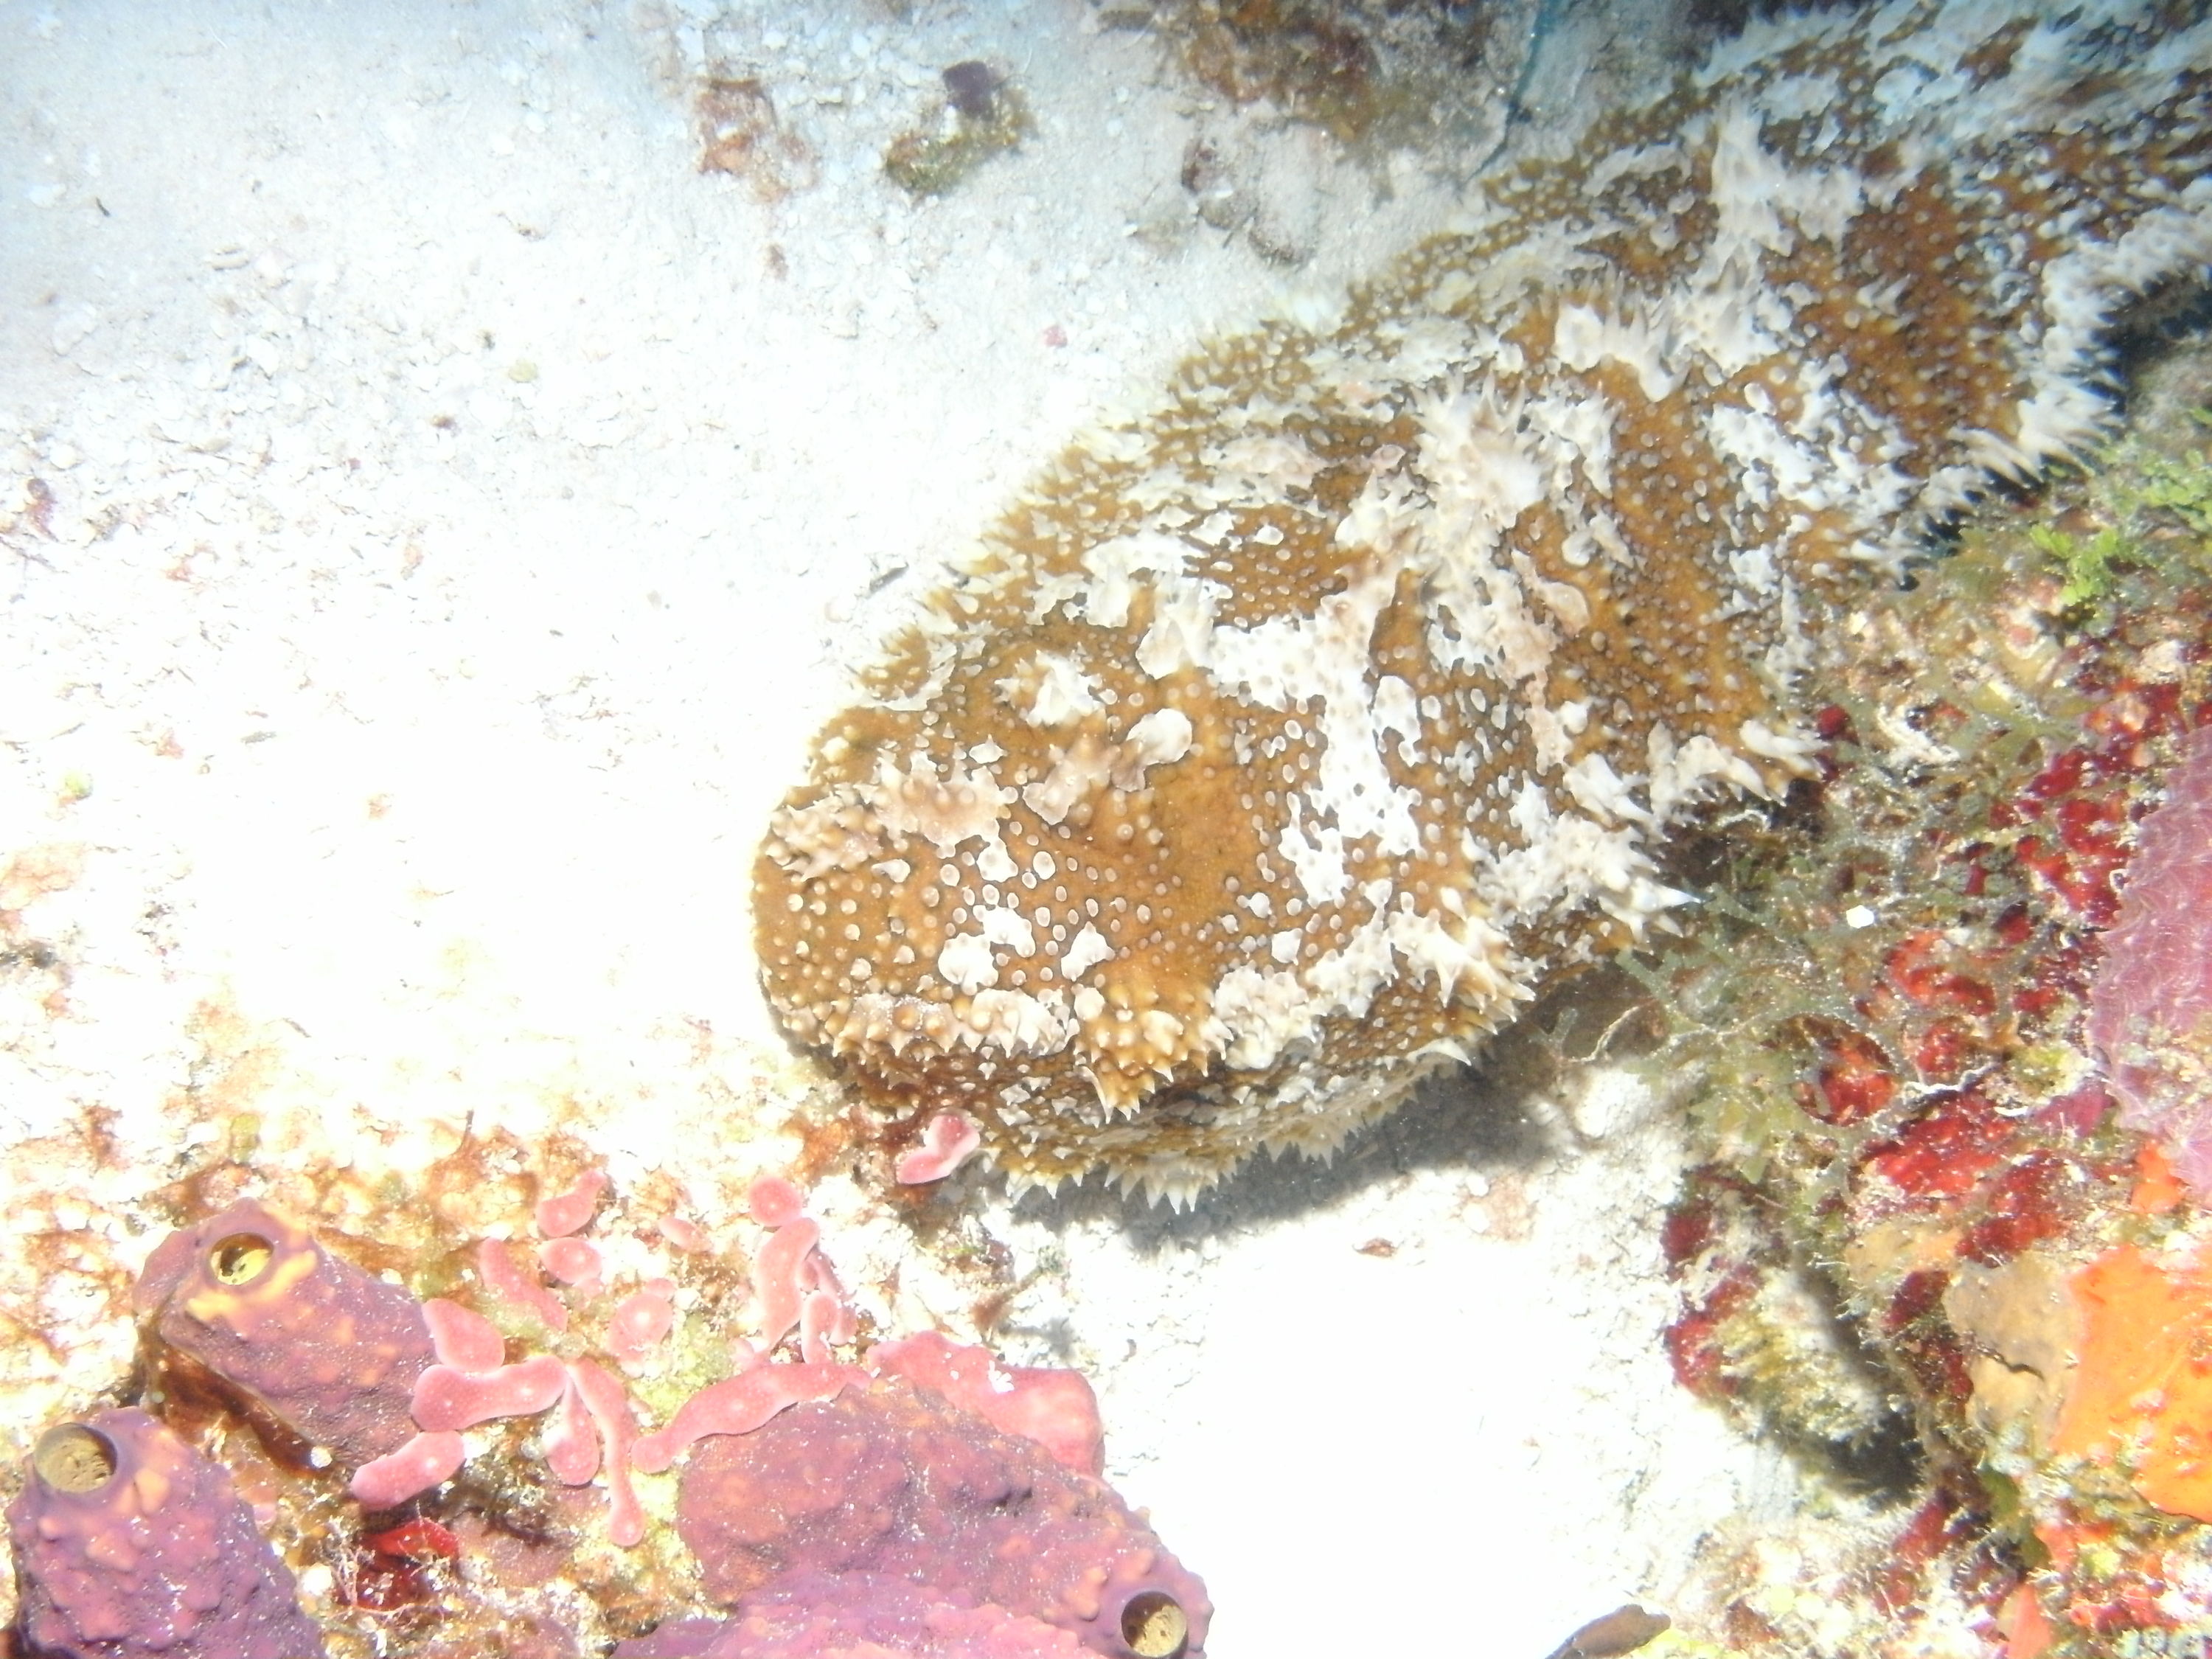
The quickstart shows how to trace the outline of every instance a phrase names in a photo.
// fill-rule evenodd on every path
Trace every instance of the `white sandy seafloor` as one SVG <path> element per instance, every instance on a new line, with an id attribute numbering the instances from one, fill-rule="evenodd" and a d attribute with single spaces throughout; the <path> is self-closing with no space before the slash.
<path id="1" fill-rule="evenodd" d="M 1078 2 L 697 6 L 0 3 L 0 1119 L 13 1226 L 78 1229 L 92 1254 L 132 1269 L 152 1243 L 144 1199 L 252 1121 L 261 1158 L 406 1173 L 474 1124 L 531 1136 L 578 1122 L 621 1182 L 672 1169 L 706 1212 L 794 1150 L 776 1127 L 823 1075 L 777 1038 L 755 987 L 745 899 L 753 844 L 887 603 L 870 593 L 953 552 L 1087 415 L 1139 392 L 1204 333 L 1369 265 L 1450 214 L 1455 182 L 1437 157 L 1353 161 L 1312 131 L 1209 106 L 1140 35 L 1101 31 Z M 1365 1138 L 1334 1165 L 1255 1169 L 1179 1218 L 1088 1192 L 1009 1205 L 988 1181 L 956 1182 L 1030 1280 L 1000 1340 L 1010 1358 L 1083 1363 L 1103 1393 L 1112 1476 L 1215 1595 L 1214 1659 L 1448 1651 L 1540 1658 L 1579 1623 L 1632 1597 L 1698 1619 L 1737 1551 L 1782 1528 L 1802 1498 L 1787 1468 L 1672 1384 L 1658 1335 L 1672 1309 L 1655 1234 L 1682 1154 L 1665 1111 L 1614 1079 L 1530 1122 L 1465 1098 Z M 0 1268 L 0 1408 L 14 1446 L 122 1376 L 131 1334 L 91 1276 L 40 1273 L 13 1250 Z M 883 145 L 928 108 L 940 67 L 975 57 L 1014 76 L 1038 131 L 946 199 L 915 204 L 880 175 Z M 710 66 L 760 75 L 819 175 L 778 204 L 697 166 L 690 98 Z M 1204 225 L 1177 179 L 1187 145 L 1212 136 L 1265 236 Z M 903 1234 L 842 1177 L 822 1192 L 831 1249 L 895 1255 Z M 918 1267 L 894 1316 L 961 1320 Z"/>

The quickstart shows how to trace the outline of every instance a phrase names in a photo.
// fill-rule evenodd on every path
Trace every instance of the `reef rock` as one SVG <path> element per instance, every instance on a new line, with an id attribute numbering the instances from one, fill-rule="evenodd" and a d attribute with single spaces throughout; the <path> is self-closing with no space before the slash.
<path id="1" fill-rule="evenodd" d="M 1575 154 L 1498 177 L 1458 230 L 1415 247 L 1329 318 L 1277 321 L 1194 356 L 1154 410 L 1079 441 L 990 530 L 818 738 L 810 775 L 775 813 L 755 867 L 758 951 L 770 1000 L 794 1035 L 839 1054 L 884 1106 L 964 1114 L 1017 1178 L 1048 1181 L 1096 1167 L 1181 1197 L 1260 1146 L 1326 1151 L 1436 1064 L 1463 1056 L 1553 975 L 1662 926 L 1678 904 L 1653 855 L 1703 802 L 1774 791 L 1806 764 L 1802 679 L 1834 607 L 1899 566 L 1993 477 L 2026 477 L 2102 428 L 2106 327 L 2133 295 L 2197 274 L 2212 248 L 2212 182 L 2203 177 L 2212 27 L 2152 3 L 2054 11 L 2031 0 L 1899 3 L 1757 26 L 1646 106 L 1600 118 Z"/>
<path id="2" fill-rule="evenodd" d="M 16 1568 L 20 1633 L 31 1653 L 76 1659 L 318 1659 L 325 1651 L 320 1632 L 297 1607 L 293 1577 L 261 1536 L 228 1474 L 142 1411 L 112 1410 L 49 1430 L 36 1446 L 22 1489 L 7 1508 L 7 1519 Z"/>

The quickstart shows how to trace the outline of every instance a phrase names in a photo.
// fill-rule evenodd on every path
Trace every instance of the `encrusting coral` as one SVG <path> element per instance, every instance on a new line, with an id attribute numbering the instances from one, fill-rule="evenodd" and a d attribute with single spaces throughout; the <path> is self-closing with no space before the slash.
<path id="1" fill-rule="evenodd" d="M 1465 228 L 1418 246 L 1326 320 L 1279 321 L 1207 348 L 1181 368 L 1157 409 L 1085 436 L 999 520 L 819 736 L 810 775 L 775 813 L 755 868 L 758 951 L 769 997 L 792 1033 L 840 1055 L 885 1107 L 964 1112 L 1017 1179 L 1048 1181 L 1094 1169 L 1183 1198 L 1259 1147 L 1327 1151 L 1432 1066 L 1463 1056 L 1553 974 L 1646 934 L 1679 904 L 1654 859 L 1684 818 L 1717 797 L 1768 794 L 1808 768 L 1802 676 L 1822 624 L 1996 477 L 2026 477 L 2100 430 L 2107 325 L 2132 296 L 2194 274 L 2212 248 L 2212 183 L 2203 177 L 2212 27 L 2154 3 L 2046 14 L 2038 3 L 1899 3 L 1756 27 L 1650 106 L 1602 118 L 1569 160 L 1525 166 L 1492 185 Z"/>

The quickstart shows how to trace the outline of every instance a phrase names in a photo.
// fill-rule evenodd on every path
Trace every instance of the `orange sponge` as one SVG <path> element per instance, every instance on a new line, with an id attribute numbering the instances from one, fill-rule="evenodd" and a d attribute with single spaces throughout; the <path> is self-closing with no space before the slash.
<path id="1" fill-rule="evenodd" d="M 2159 1509 L 2212 1523 L 2212 1262 L 2202 1250 L 2178 1261 L 2165 1261 L 2130 1244 L 2109 1251 L 2074 1274 L 2071 1288 L 2083 1312 L 2083 1334 L 2078 1364 L 2054 1435 L 2054 1451 L 2106 1459 L 2124 1448 L 2130 1449 L 2133 1482 L 2144 1498 Z"/>

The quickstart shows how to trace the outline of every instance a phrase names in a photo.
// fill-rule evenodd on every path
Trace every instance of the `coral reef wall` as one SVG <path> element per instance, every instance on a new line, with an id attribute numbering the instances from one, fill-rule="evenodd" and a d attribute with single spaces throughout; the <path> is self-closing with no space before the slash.
<path id="1" fill-rule="evenodd" d="M 2151 377 L 2134 434 L 2026 511 L 1990 514 L 1909 593 L 1869 605 L 1830 652 L 1820 777 L 1800 790 L 1796 830 L 1738 848 L 1706 932 L 1666 956 L 1649 983 L 1680 1030 L 1664 1054 L 1711 1161 L 1689 1181 L 1664 1231 L 1685 1301 L 1668 1342 L 1680 1381 L 1796 1451 L 1840 1489 L 1883 1488 L 1890 1506 L 1822 1612 L 1771 1588 L 1739 1592 L 1723 1624 L 1747 1651 L 1849 1650 L 1872 1629 L 1921 1650 L 2080 1655 L 2194 1651 L 2212 1631 L 2212 1498 L 2202 1452 L 2212 1413 L 2202 1358 L 2211 1327 L 2203 1193 L 2192 1178 L 2205 1106 L 2197 890 L 2208 854 L 2200 790 L 2212 708 L 2212 461 L 2203 441 L 2212 374 L 2200 340 Z M 1764 1576 L 1755 1547 L 1738 1562 L 1748 1579 Z"/>

